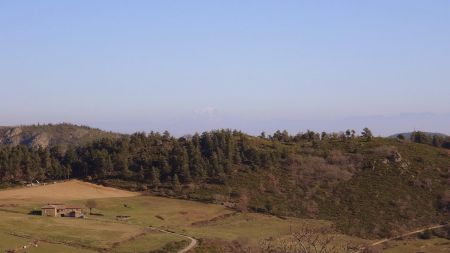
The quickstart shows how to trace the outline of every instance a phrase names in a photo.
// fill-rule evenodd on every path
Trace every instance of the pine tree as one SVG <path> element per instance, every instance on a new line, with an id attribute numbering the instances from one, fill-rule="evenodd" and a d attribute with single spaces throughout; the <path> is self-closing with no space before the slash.
<path id="1" fill-rule="evenodd" d="M 173 177 L 172 184 L 172 186 L 175 192 L 180 192 L 181 190 L 181 185 L 177 174 L 176 173 Z"/>
<path id="2" fill-rule="evenodd" d="M 183 182 L 188 183 L 192 181 L 192 180 L 189 167 L 189 157 L 186 148 L 183 147 L 181 151 L 180 162 L 180 174 L 182 178 Z"/>
<path id="3" fill-rule="evenodd" d="M 366 127 L 367 128 L 364 128 L 361 134 L 365 139 L 366 137 L 367 142 L 368 141 L 372 140 L 373 136 L 371 131 L 370 129 Z"/>
<path id="4" fill-rule="evenodd" d="M 441 138 L 441 137 L 437 135 L 433 135 L 432 141 L 432 145 L 436 147 L 441 147 L 443 142 L 443 138 Z"/>
<path id="5" fill-rule="evenodd" d="M 143 180 L 144 182 L 145 177 L 144 170 L 143 166 L 140 166 L 138 172 L 137 171 L 137 176 L 138 180 L 142 182 Z"/>
<path id="6" fill-rule="evenodd" d="M 205 132 L 204 132 L 201 137 L 201 146 L 202 154 L 208 158 L 210 158 L 212 155 L 214 151 L 214 147 L 213 142 L 209 133 Z"/>
<path id="7" fill-rule="evenodd" d="M 156 167 L 152 167 L 150 175 L 151 183 L 153 187 L 158 188 L 160 185 L 160 175 L 159 171 Z"/>
<path id="8" fill-rule="evenodd" d="M 206 175 L 205 168 L 205 163 L 201 155 L 201 153 L 198 145 L 195 144 L 194 139 L 192 144 L 191 142 L 188 146 L 188 151 L 190 159 L 189 160 L 189 168 L 191 176 L 196 180 L 202 180 L 205 176 Z"/>

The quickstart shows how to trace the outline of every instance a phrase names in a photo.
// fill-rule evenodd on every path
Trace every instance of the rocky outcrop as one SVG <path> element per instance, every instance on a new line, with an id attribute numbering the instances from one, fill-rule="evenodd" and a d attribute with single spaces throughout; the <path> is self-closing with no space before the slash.
<path id="1" fill-rule="evenodd" d="M 40 133 L 42 134 L 38 134 L 31 139 L 29 146 L 31 146 L 37 148 L 37 147 L 41 147 L 45 148 L 49 146 L 50 140 L 50 139 L 47 133 Z"/>
<path id="2" fill-rule="evenodd" d="M 389 159 L 391 162 L 398 163 L 402 161 L 402 157 L 400 153 L 397 151 L 393 151 L 390 156 Z"/>
<path id="3" fill-rule="evenodd" d="M 84 126 L 80 126 L 63 123 L 65 124 L 49 125 L 36 125 L 12 127 L 0 127 L 0 146 L 11 146 L 24 145 L 35 148 L 42 147 L 54 146 L 58 145 L 64 147 L 82 144 L 98 139 L 105 138 L 118 138 L 122 135 Z"/>
<path id="4" fill-rule="evenodd" d="M 1 144 L 6 145 L 17 145 L 21 143 L 21 139 L 22 129 L 21 127 L 15 127 L 13 128 L 7 128 L 3 129 L 4 132 L 0 138 L 0 140 Z"/>

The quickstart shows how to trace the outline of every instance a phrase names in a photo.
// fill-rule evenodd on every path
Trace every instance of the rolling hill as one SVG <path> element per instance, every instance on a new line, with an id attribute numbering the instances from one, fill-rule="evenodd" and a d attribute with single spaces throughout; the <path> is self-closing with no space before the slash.
<path id="1" fill-rule="evenodd" d="M 396 138 L 400 135 L 404 135 L 402 136 L 406 139 L 410 139 L 413 133 L 414 132 L 403 132 L 405 133 L 400 133 L 394 134 L 389 136 L 389 138 Z M 440 133 L 426 132 L 422 132 L 429 137 L 437 136 L 442 137 L 449 137 L 445 134 Z"/>
<path id="2" fill-rule="evenodd" d="M 334 222 L 340 232 L 365 238 L 375 238 L 390 237 L 417 227 L 448 221 L 450 210 L 450 154 L 447 149 L 391 138 L 374 137 L 366 133 L 360 136 L 335 133 L 323 134 L 308 132 L 292 136 L 285 132 L 277 132 L 272 136 L 251 136 L 235 130 L 218 130 L 177 138 L 165 133 L 138 133 L 127 136 L 101 139 L 86 143 L 63 152 L 53 149 L 35 149 L 20 145 L 0 149 L 0 186 L 5 187 L 32 182 L 76 178 L 125 189 L 142 191 L 156 195 L 194 200 L 211 203 L 219 203 L 242 212 L 248 211 L 283 217 L 291 217 L 321 219 Z M 59 140 L 67 140 L 70 136 L 63 135 Z"/>
<path id="3" fill-rule="evenodd" d="M 39 253 L 50 252 L 81 252 L 85 253 L 106 252 L 118 253 L 145 252 L 159 253 L 166 252 L 185 252 L 180 250 L 186 248 L 189 242 L 184 234 L 199 239 L 195 252 L 237 252 L 229 250 L 223 251 L 219 247 L 231 245 L 238 239 L 247 248 L 258 248 L 260 241 L 266 238 L 280 238 L 289 232 L 292 227 L 327 228 L 331 225 L 328 221 L 300 219 L 291 217 L 282 219 L 278 217 L 252 213 L 239 213 L 222 206 L 183 200 L 158 197 L 110 188 L 75 180 L 31 187 L 20 187 L 0 191 L 0 251 Z M 38 214 L 41 206 L 48 202 L 70 204 L 82 207 L 88 218 L 80 219 L 47 217 L 39 215 L 30 215 L 30 211 L 34 210 Z M 345 240 L 360 244 L 371 241 L 335 233 L 340 239 L 336 244 Z M 95 213 L 90 214 L 85 201 L 95 199 Z M 117 215 L 125 215 L 131 218 L 126 221 L 117 220 Z M 240 252 L 255 252 L 249 250 Z"/>
<path id="4" fill-rule="evenodd" d="M 72 145 L 75 146 L 87 143 L 102 138 L 118 138 L 124 135 L 84 126 L 80 126 L 72 124 L 62 123 L 63 124 L 30 125 L 26 126 L 22 126 L 0 127 L 0 146 L 10 146 L 25 145 L 29 147 L 50 147 L 59 145 L 65 147 Z"/>

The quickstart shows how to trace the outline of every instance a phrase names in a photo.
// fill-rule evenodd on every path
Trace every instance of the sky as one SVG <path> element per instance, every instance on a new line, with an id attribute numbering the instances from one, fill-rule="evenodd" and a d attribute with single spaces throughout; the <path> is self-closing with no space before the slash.
<path id="1" fill-rule="evenodd" d="M 176 135 L 221 128 L 236 128 L 252 134 L 284 128 L 294 133 L 310 129 L 318 131 L 341 131 L 349 128 L 359 130 L 366 126 L 380 136 L 417 129 L 450 134 L 450 1 L 445 0 L 309 1 L 234 1 L 180 1 L 53 0 L 25 1 L 0 0 L 0 125 L 70 122 L 121 132 L 167 130 Z"/>

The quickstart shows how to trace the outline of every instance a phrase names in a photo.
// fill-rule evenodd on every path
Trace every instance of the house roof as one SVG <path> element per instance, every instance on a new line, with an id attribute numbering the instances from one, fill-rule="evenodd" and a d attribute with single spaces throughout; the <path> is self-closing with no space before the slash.
<path id="1" fill-rule="evenodd" d="M 79 206 L 75 206 L 71 205 L 69 206 L 65 206 L 65 209 L 81 209 L 83 208 Z"/>
<path id="2" fill-rule="evenodd" d="M 78 206 L 71 205 L 59 204 L 50 204 L 46 205 L 40 208 L 43 209 L 82 209 L 82 207 Z"/>
<path id="3" fill-rule="evenodd" d="M 57 208 L 54 206 L 49 205 L 41 207 L 41 209 L 53 209 Z"/>
<path id="4" fill-rule="evenodd" d="M 43 209 L 58 209 L 63 208 L 66 206 L 62 204 L 49 204 L 40 208 Z"/>

